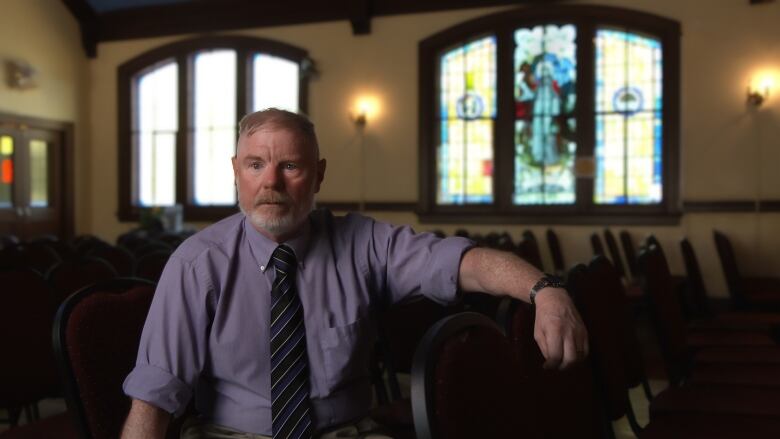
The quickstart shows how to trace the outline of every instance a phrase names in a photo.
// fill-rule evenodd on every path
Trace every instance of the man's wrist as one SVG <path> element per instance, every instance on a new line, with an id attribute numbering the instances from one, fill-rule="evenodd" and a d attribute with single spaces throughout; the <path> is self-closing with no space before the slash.
<path id="1" fill-rule="evenodd" d="M 543 289 L 548 288 L 560 288 L 565 289 L 566 287 L 564 280 L 560 277 L 553 275 L 549 274 L 545 274 L 542 278 L 537 281 L 531 289 L 529 293 L 530 303 L 535 306 L 536 302 L 536 297 Z"/>

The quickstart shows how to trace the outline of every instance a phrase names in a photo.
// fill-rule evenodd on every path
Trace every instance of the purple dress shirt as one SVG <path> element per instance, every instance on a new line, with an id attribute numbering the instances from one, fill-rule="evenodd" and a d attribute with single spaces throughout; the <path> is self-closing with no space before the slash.
<path id="1" fill-rule="evenodd" d="M 240 213 L 220 221 L 186 240 L 172 255 L 162 274 L 144 327 L 135 368 L 125 380 L 124 391 L 128 395 L 180 416 L 193 395 L 197 411 L 211 422 L 247 432 L 271 435 L 271 413 L 269 331 L 271 287 L 275 274 L 269 261 L 277 244 L 260 234 Z M 310 394 L 316 427 L 321 428 L 366 416 L 372 401 L 367 360 L 375 333 L 374 316 L 378 308 L 421 294 L 443 304 L 456 301 L 460 258 L 474 243 L 464 238 L 440 239 L 429 233 L 415 234 L 410 227 L 397 227 L 355 214 L 339 217 L 321 209 L 313 211 L 301 235 L 285 243 L 293 249 L 298 261 L 296 283 L 304 310 L 308 358 L 310 365 Z"/>

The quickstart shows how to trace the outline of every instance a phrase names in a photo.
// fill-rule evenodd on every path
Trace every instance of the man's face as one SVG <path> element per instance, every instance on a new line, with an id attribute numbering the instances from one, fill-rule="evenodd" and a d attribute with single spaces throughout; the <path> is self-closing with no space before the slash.
<path id="1" fill-rule="evenodd" d="M 325 159 L 318 161 L 314 147 L 304 143 L 301 136 L 281 127 L 265 126 L 248 136 L 240 136 L 238 144 L 237 153 L 233 160 L 233 166 L 237 188 L 240 208 L 259 232 L 277 242 L 282 242 L 293 236 L 300 228 L 314 206 L 314 195 L 319 191 L 325 169 Z"/>

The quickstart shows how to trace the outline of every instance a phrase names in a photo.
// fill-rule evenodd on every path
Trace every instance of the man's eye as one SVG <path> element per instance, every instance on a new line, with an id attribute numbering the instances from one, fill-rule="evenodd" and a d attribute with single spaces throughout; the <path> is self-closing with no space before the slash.
<path id="1" fill-rule="evenodd" d="M 255 170 L 257 170 L 261 168 L 261 164 L 258 162 L 252 162 L 251 164 L 250 162 L 250 167 Z"/>
<path id="2" fill-rule="evenodd" d="M 289 163 L 285 164 L 285 169 L 290 170 L 292 170 L 297 169 L 297 165 L 293 163 Z"/>

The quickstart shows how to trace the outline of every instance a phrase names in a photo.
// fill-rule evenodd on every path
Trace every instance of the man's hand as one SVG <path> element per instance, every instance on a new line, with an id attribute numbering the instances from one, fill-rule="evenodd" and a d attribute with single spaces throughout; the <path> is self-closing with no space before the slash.
<path id="1" fill-rule="evenodd" d="M 581 318 L 568 294 L 564 289 L 554 288 L 543 288 L 535 298 L 536 314 L 534 329 L 534 337 L 540 349 L 546 360 L 543 366 L 547 369 L 565 369 L 588 356 L 589 349 L 587 332 Z"/>

